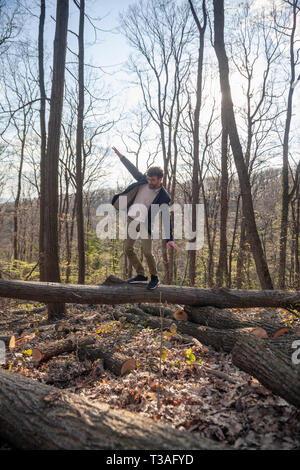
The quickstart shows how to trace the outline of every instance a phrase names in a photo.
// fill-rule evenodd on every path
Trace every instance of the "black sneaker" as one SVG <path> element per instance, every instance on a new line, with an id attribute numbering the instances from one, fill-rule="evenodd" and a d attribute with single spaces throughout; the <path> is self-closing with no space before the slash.
<path id="1" fill-rule="evenodd" d="M 141 275 L 140 274 L 136 275 L 136 276 L 132 278 L 127 281 L 129 283 L 143 283 L 147 282 L 148 278 L 147 276 Z"/>
<path id="2" fill-rule="evenodd" d="M 147 286 L 147 288 L 151 290 L 156 288 L 159 284 L 159 280 L 158 276 L 154 275 L 151 275 L 151 279 Z"/>

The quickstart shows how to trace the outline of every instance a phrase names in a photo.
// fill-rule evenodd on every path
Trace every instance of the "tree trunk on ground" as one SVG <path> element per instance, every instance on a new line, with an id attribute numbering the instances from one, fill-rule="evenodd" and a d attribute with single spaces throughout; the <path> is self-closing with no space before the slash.
<path id="1" fill-rule="evenodd" d="M 269 336 L 272 336 L 280 328 L 286 326 L 282 323 L 278 322 L 277 323 L 255 318 L 244 319 L 237 314 L 234 314 L 228 310 L 215 308 L 210 306 L 204 307 L 199 307 L 185 306 L 186 320 L 198 324 L 220 329 L 234 329 L 252 327 L 260 327 L 266 330 Z"/>
<path id="2" fill-rule="evenodd" d="M 254 290 L 235 290 L 226 288 L 212 289 L 205 289 L 180 286 L 160 286 L 153 291 L 148 290 L 145 285 L 132 285 L 125 282 L 119 284 L 98 286 L 54 283 L 43 283 L 30 281 L 11 281 L 0 279 L 0 297 L 12 298 L 48 302 L 64 302 L 84 304 L 108 304 L 113 305 L 133 302 L 137 303 L 146 302 L 155 303 L 166 302 L 170 304 L 177 304 L 207 306 L 214 306 L 220 308 L 240 308 L 265 307 L 300 308 L 300 291 Z"/>
<path id="3" fill-rule="evenodd" d="M 278 343 L 286 346 L 279 348 L 276 344 L 276 340 L 262 340 L 258 338 L 252 337 L 246 339 L 242 339 L 237 342 L 232 352 L 232 358 L 233 364 L 256 378 L 266 387 L 274 393 L 280 396 L 290 403 L 300 408 L 300 370 L 299 365 L 292 364 L 292 354 L 287 354 L 287 344 L 292 344 L 292 340 Z M 298 339 L 300 345 L 300 336 L 293 336 L 293 339 Z"/>
<path id="4" fill-rule="evenodd" d="M 32 357 L 36 363 L 48 360 L 52 357 L 57 356 L 64 353 L 73 351 L 80 347 L 92 344 L 95 342 L 95 338 L 90 336 L 80 336 L 70 335 L 64 339 L 60 340 L 36 345 L 32 350 Z"/>
<path id="5" fill-rule="evenodd" d="M 185 334 L 197 339 L 202 343 L 206 345 L 213 346 L 215 349 L 230 352 L 234 346 L 237 340 L 241 338 L 263 333 L 260 328 L 245 328 L 228 330 L 224 330 L 202 326 L 198 326 L 193 323 L 185 321 L 176 322 L 177 331 L 183 334 Z M 125 316 L 127 320 L 136 323 L 142 322 L 145 327 L 149 326 L 153 328 L 161 329 L 161 323 L 164 330 L 174 325 L 174 320 L 163 318 L 163 319 L 146 314 L 137 314 L 128 312 L 120 314 L 116 312 L 113 314 L 118 318 Z"/>
<path id="6" fill-rule="evenodd" d="M 228 59 L 226 53 L 224 39 L 224 0 L 214 0 L 214 21 L 215 41 L 214 45 L 219 65 L 220 82 L 225 118 L 228 125 L 229 137 L 237 171 L 242 195 L 243 209 L 243 213 L 247 215 L 246 224 L 247 234 L 255 262 L 258 276 L 263 289 L 272 289 L 273 285 L 259 235 L 257 229 L 253 205 L 249 176 L 245 162 L 236 124 L 234 113 L 229 80 L 229 70 Z"/>
<path id="7" fill-rule="evenodd" d="M 59 259 L 58 236 L 58 171 L 60 140 L 64 88 L 65 66 L 67 39 L 68 16 L 69 4 L 68 0 L 58 0 L 56 12 L 56 26 L 54 43 L 53 64 L 53 72 L 51 96 L 51 102 L 48 129 L 48 137 L 45 167 L 45 200 L 46 202 L 44 215 L 45 219 L 45 236 L 44 240 L 45 254 L 45 280 L 60 282 Z M 49 319 L 63 316 L 65 312 L 65 305 L 59 301 L 48 303 L 48 313 Z"/>
<path id="8" fill-rule="evenodd" d="M 138 304 L 138 307 L 143 311 L 148 314 L 156 316 L 160 316 L 161 312 L 164 317 L 166 317 L 173 318 L 174 310 L 173 310 L 170 308 L 157 306 L 145 304 Z"/>
<path id="9" fill-rule="evenodd" d="M 78 356 L 80 361 L 89 360 L 93 362 L 97 359 L 101 358 L 104 362 L 104 367 L 114 373 L 115 375 L 122 376 L 136 368 L 136 362 L 133 357 L 129 357 L 125 355 L 120 352 L 115 351 L 106 349 L 102 347 L 93 348 L 91 347 L 81 347 L 78 351 Z"/>
<path id="10" fill-rule="evenodd" d="M 191 433 L 179 431 L 164 424 L 155 423 L 153 420 L 125 410 L 111 409 L 108 404 L 92 402 L 69 392 L 45 385 L 31 379 L 0 369 L 0 436 L 11 443 L 19 449 L 46 450 L 123 450 L 159 450 L 226 449 L 226 446 L 204 438 L 194 437 Z"/>

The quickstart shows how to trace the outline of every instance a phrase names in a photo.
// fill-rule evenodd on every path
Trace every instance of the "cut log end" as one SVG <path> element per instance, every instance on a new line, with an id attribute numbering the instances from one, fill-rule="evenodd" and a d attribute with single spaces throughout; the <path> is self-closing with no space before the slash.
<path id="1" fill-rule="evenodd" d="M 283 334 L 287 333 L 291 331 L 291 328 L 289 327 L 282 327 L 278 329 L 274 332 L 273 337 L 274 338 L 276 338 L 283 335 Z"/>
<path id="2" fill-rule="evenodd" d="M 136 361 L 132 358 L 128 358 L 123 364 L 120 371 L 120 375 L 122 376 L 126 374 L 135 369 L 136 365 Z"/>
<path id="3" fill-rule="evenodd" d="M 15 336 L 11 336 L 8 347 L 11 349 L 15 348 L 16 343 L 16 339 Z"/>
<path id="4" fill-rule="evenodd" d="M 16 341 L 15 336 L 11 336 L 7 335 L 5 336 L 0 336 L 0 341 L 4 342 L 5 346 L 12 349 L 13 348 L 15 347 Z"/>
<path id="5" fill-rule="evenodd" d="M 269 337 L 268 334 L 265 329 L 264 329 L 260 327 L 257 327 L 253 328 L 247 328 L 247 329 L 249 332 L 251 334 L 262 339 L 265 339 Z"/>
<path id="6" fill-rule="evenodd" d="M 188 319 L 188 315 L 185 310 L 180 307 L 174 312 L 173 317 L 173 318 L 177 320 L 178 321 L 187 321 Z"/>
<path id="7" fill-rule="evenodd" d="M 32 350 L 32 357 L 35 362 L 38 363 L 42 361 L 44 357 L 44 355 L 39 349 L 35 348 L 33 349 Z"/>

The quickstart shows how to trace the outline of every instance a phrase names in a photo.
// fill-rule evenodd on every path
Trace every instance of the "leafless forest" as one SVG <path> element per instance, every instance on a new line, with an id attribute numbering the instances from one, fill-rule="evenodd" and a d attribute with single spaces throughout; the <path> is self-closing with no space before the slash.
<path id="1" fill-rule="evenodd" d="M 127 60 L 111 69 L 100 62 L 108 32 L 102 23 L 108 9 L 91 0 L 0 0 L 0 340 L 5 344 L 7 359 L 0 373 L 0 445 L 28 449 L 299 449 L 300 366 L 291 361 L 294 341 L 299 340 L 300 279 L 300 0 L 143 0 L 124 4 L 111 30 L 129 49 Z M 196 206 L 203 204 L 204 246 L 199 250 L 185 250 L 186 236 L 176 241 L 180 251 L 168 250 L 166 240 L 155 240 L 154 252 L 162 285 L 154 294 L 127 286 L 123 281 L 134 274 L 120 239 L 102 239 L 97 236 L 98 208 L 130 184 L 111 149 L 112 145 L 122 146 L 122 151 L 142 173 L 155 163 L 164 169 L 163 183 L 173 203 L 192 206 L 191 230 L 196 230 Z M 43 424 L 43 406 L 53 406 L 47 425 Z M 31 419 L 24 426 L 23 404 L 31 410 Z M 65 419 L 63 426 L 59 418 L 61 409 Z M 9 413 L 14 398 L 15 414 Z M 32 426 L 36 431 L 36 441 L 31 436 Z M 98 417 L 107 414 L 107 423 Z"/>

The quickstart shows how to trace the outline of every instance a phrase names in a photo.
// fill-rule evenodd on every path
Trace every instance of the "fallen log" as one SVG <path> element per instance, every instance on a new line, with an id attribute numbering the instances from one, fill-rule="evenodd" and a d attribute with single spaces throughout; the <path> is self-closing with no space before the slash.
<path id="1" fill-rule="evenodd" d="M 149 315 L 159 316 L 162 314 L 164 317 L 173 318 L 174 312 L 174 310 L 164 306 L 157 306 L 149 304 L 138 304 L 138 307 L 146 313 L 151 314 Z"/>
<path id="2" fill-rule="evenodd" d="M 126 317 L 127 320 L 134 323 L 141 323 L 146 327 L 148 326 L 157 329 L 161 328 L 166 329 L 172 327 L 175 322 L 178 332 L 188 335 L 197 339 L 203 344 L 212 346 L 218 350 L 223 350 L 230 353 L 237 340 L 242 337 L 249 337 L 253 335 L 258 335 L 261 337 L 267 337 L 267 333 L 262 328 L 250 328 L 230 329 L 224 330 L 203 326 L 199 326 L 190 322 L 176 322 L 172 319 L 155 317 L 145 313 L 144 314 L 140 313 L 139 314 L 127 312 L 114 312 L 114 317 L 119 318 Z"/>
<path id="3" fill-rule="evenodd" d="M 42 450 L 161 450 L 193 450 L 227 449 L 226 446 L 205 438 L 200 438 L 186 431 L 184 433 L 165 424 L 156 423 L 150 419 L 123 409 L 111 409 L 108 404 L 91 402 L 85 398 L 38 382 L 29 378 L 0 369 L 0 436 L 19 449 Z"/>
<path id="4" fill-rule="evenodd" d="M 36 346 L 32 350 L 32 357 L 35 362 L 39 363 L 47 360 L 53 357 L 67 352 L 71 352 L 75 350 L 80 347 L 92 344 L 95 342 L 95 338 L 91 336 L 80 336 L 70 335 L 63 339 L 55 341 L 40 344 Z"/>
<path id="5" fill-rule="evenodd" d="M 53 302 L 88 304 L 115 304 L 132 303 L 133 298 L 135 303 L 149 302 L 154 303 L 166 302 L 176 304 L 207 306 L 214 306 L 219 308 L 277 307 L 300 308 L 300 292 L 271 290 L 233 290 L 225 288 L 215 289 L 203 289 L 191 287 L 162 285 L 153 291 L 147 289 L 145 285 L 131 285 L 123 281 L 119 284 L 94 286 L 46 282 L 20 281 L 11 281 L 0 279 L 0 297 L 42 301 L 46 303 Z"/>
<path id="6" fill-rule="evenodd" d="M 14 310 L 10 312 L 8 312 L 12 315 L 23 315 L 29 313 L 29 314 L 33 314 L 40 313 L 46 310 L 47 308 L 46 304 L 45 306 L 38 307 L 29 309 L 28 308 L 22 309 Z"/>
<path id="7" fill-rule="evenodd" d="M 289 338 L 284 340 L 276 339 L 262 341 L 258 338 L 253 337 L 249 338 L 241 338 L 236 343 L 232 351 L 232 361 L 234 365 L 258 379 L 261 384 L 290 403 L 300 408 L 300 364 L 294 364 L 292 360 L 292 351 L 296 352 L 292 347 L 293 341 L 297 339 L 300 348 L 300 336 L 293 335 Z"/>
<path id="8" fill-rule="evenodd" d="M 133 313 L 138 315 L 140 314 L 144 315 L 145 313 L 158 317 L 162 316 L 162 317 L 171 319 L 174 318 L 174 311 L 165 307 L 150 305 L 149 306 L 138 304 L 140 306 L 137 307 L 133 306 L 129 307 L 125 310 L 125 314 L 126 312 Z"/>
<path id="9" fill-rule="evenodd" d="M 78 351 L 78 357 L 80 361 L 88 360 L 92 362 L 98 359 L 103 359 L 104 364 L 104 368 L 105 368 L 113 372 L 115 375 L 122 376 L 136 368 L 136 362 L 133 357 L 129 357 L 125 355 L 120 352 L 106 349 L 102 347 L 93 348 L 91 347 L 81 347 Z"/>
<path id="10" fill-rule="evenodd" d="M 208 374 L 209 374 L 227 381 L 231 383 L 236 384 L 239 386 L 243 386 L 245 384 L 244 383 L 234 377 L 231 376 L 225 373 L 218 370 L 213 369 L 207 366 L 202 366 L 202 370 Z"/>
<path id="11" fill-rule="evenodd" d="M 186 306 L 184 310 L 185 316 L 180 311 L 180 316 L 179 318 L 175 311 L 174 318 L 176 319 L 185 320 L 202 325 L 220 329 L 232 329 L 252 327 L 260 327 L 267 331 L 268 335 L 272 336 L 276 331 L 285 326 L 283 323 L 279 322 L 275 323 L 270 321 L 253 318 L 242 318 L 239 314 L 235 314 L 225 309 L 220 309 L 210 306 L 206 307 Z"/>

